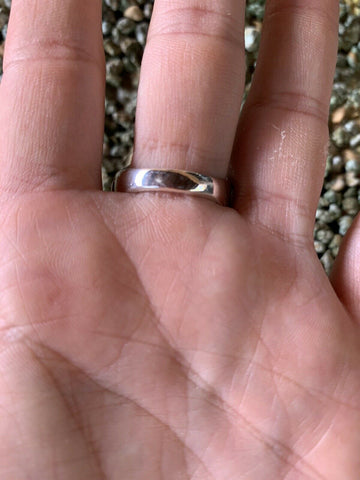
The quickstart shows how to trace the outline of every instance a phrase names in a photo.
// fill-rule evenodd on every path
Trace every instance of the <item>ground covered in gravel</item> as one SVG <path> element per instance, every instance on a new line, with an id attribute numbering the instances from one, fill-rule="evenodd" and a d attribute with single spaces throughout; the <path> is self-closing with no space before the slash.
<path id="1" fill-rule="evenodd" d="M 343 236 L 349 228 L 353 219 L 360 209 L 360 0 L 340 0 L 339 45 L 338 60 L 330 106 L 329 127 L 331 139 L 323 188 L 317 212 L 314 233 L 315 248 L 325 269 L 329 272 L 336 256 Z M 153 7 L 153 0 L 103 0 L 103 19 L 102 26 L 106 59 L 106 110 L 104 144 L 104 160 L 102 169 L 104 189 L 108 189 L 116 171 L 126 163 L 133 144 L 134 134 L 134 123 L 140 66 Z M 247 57 L 247 72 L 246 93 L 249 89 L 256 62 L 261 32 L 265 0 L 247 0 L 245 41 Z M 2 72 L 2 58 L 10 8 L 12 0 L 0 0 L 0 76 Z"/>

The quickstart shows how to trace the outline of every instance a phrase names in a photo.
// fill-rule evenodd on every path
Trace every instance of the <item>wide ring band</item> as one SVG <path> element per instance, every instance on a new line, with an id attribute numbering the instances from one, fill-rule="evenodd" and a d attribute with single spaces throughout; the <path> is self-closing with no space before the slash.
<path id="1" fill-rule="evenodd" d="M 149 192 L 166 192 L 182 194 L 200 197 L 212 200 L 223 206 L 228 205 L 229 195 L 229 182 L 225 180 L 203 175 L 198 173 L 183 170 L 169 169 L 142 169 L 128 168 L 127 170 L 117 173 L 112 185 L 112 191 L 132 193 Z"/>

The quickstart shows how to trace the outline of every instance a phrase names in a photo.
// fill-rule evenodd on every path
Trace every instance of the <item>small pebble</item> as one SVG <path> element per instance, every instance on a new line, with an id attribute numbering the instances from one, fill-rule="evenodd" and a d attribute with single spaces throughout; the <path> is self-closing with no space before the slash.
<path id="1" fill-rule="evenodd" d="M 110 156 L 115 157 L 122 157 L 123 153 L 124 155 L 124 150 L 125 150 L 123 146 L 121 145 L 115 145 L 115 146 L 111 148 L 110 152 Z"/>
<path id="2" fill-rule="evenodd" d="M 106 21 L 103 21 L 102 24 L 102 30 L 103 36 L 106 36 L 111 34 L 112 28 L 113 28 L 111 23 Z"/>
<path id="3" fill-rule="evenodd" d="M 321 229 L 316 232 L 316 239 L 326 245 L 330 243 L 334 236 L 334 231 L 333 233 L 330 229 L 326 230 Z"/>
<path id="4" fill-rule="evenodd" d="M 342 172 L 344 165 L 344 161 L 341 155 L 337 155 L 331 158 L 330 156 L 329 168 L 331 172 L 339 173 Z"/>
<path id="5" fill-rule="evenodd" d="M 346 110 L 344 106 L 341 106 L 334 111 L 331 116 L 332 118 L 332 122 L 335 124 L 341 123 L 345 117 L 346 111 Z"/>
<path id="6" fill-rule="evenodd" d="M 120 18 L 116 24 L 116 30 L 122 35 L 130 35 L 135 30 L 136 24 L 134 21 L 128 18 Z M 128 38 L 129 41 L 132 38 Z"/>
<path id="7" fill-rule="evenodd" d="M 120 10 L 121 6 L 121 1 L 119 0 L 104 0 L 105 3 L 111 10 L 116 11 Z"/>
<path id="8" fill-rule="evenodd" d="M 358 66 L 360 57 L 359 52 L 355 46 L 355 48 L 353 47 L 350 51 L 347 56 L 347 62 L 349 65 L 351 67 L 355 69 Z"/>
<path id="9" fill-rule="evenodd" d="M 245 47 L 246 51 L 251 53 L 255 52 L 258 48 L 260 41 L 260 34 L 258 30 L 254 27 L 248 25 L 245 29 Z"/>
<path id="10" fill-rule="evenodd" d="M 346 172 L 354 172 L 359 175 L 360 171 L 360 161 L 356 159 L 351 159 L 346 162 L 345 167 Z"/>
<path id="11" fill-rule="evenodd" d="M 143 10 L 144 16 L 146 19 L 150 19 L 150 18 L 152 14 L 153 9 L 153 5 L 149 3 L 146 3 Z"/>
<path id="12" fill-rule="evenodd" d="M 359 185 L 360 183 L 360 179 L 355 171 L 348 171 L 345 175 L 346 185 L 349 187 L 354 187 Z"/>
<path id="13" fill-rule="evenodd" d="M 346 149 L 342 151 L 342 155 L 345 161 L 346 162 L 350 160 L 360 160 L 354 151 L 350 149 Z"/>
<path id="14" fill-rule="evenodd" d="M 360 208 L 357 198 L 352 197 L 344 198 L 344 199 L 342 203 L 343 210 L 348 214 L 352 216 L 354 216 L 358 213 Z"/>
<path id="15" fill-rule="evenodd" d="M 342 128 L 345 129 L 343 130 L 353 136 L 358 134 L 360 130 L 360 127 L 357 121 L 352 119 L 344 124 Z"/>
<path id="16" fill-rule="evenodd" d="M 115 11 L 120 10 L 121 6 L 121 1 L 119 0 L 104 0 L 105 3 L 111 10 Z"/>
<path id="17" fill-rule="evenodd" d="M 134 5 L 127 8 L 124 12 L 124 17 L 134 21 L 137 22 L 139 22 L 143 20 L 144 19 L 144 15 L 142 11 L 138 6 Z"/>
<path id="18" fill-rule="evenodd" d="M 341 209 L 338 205 L 334 204 L 330 204 L 329 208 L 327 210 L 317 209 L 316 214 L 316 219 L 325 224 L 328 224 L 333 222 L 339 218 L 340 218 L 341 214 Z"/>
<path id="19" fill-rule="evenodd" d="M 360 146 L 360 134 L 357 134 L 357 135 L 351 138 L 349 144 L 351 148 L 355 148 L 359 146 Z"/>
<path id="20" fill-rule="evenodd" d="M 343 190 L 345 188 L 346 184 L 345 180 L 344 175 L 338 175 L 335 179 L 331 184 L 331 190 L 336 191 L 334 192 L 339 192 Z"/>
<path id="21" fill-rule="evenodd" d="M 339 218 L 339 231 L 340 235 L 344 236 L 351 225 L 354 218 L 348 215 L 346 215 Z"/>
<path id="22" fill-rule="evenodd" d="M 332 190 L 327 190 L 321 198 L 325 199 L 328 203 L 329 204 L 333 203 L 339 205 L 341 202 L 341 194 Z"/>
<path id="23" fill-rule="evenodd" d="M 325 252 L 326 248 L 327 248 L 325 244 L 318 240 L 314 240 L 314 244 L 315 250 L 317 254 L 321 254 Z"/>
<path id="24" fill-rule="evenodd" d="M 325 196 L 321 196 L 323 197 L 320 197 L 318 203 L 318 207 L 319 209 L 323 209 L 328 207 L 330 203 Z"/>
<path id="25" fill-rule="evenodd" d="M 357 191 L 356 187 L 349 187 L 344 193 L 344 198 L 355 197 L 356 197 L 357 193 Z"/>
<path id="26" fill-rule="evenodd" d="M 333 132 L 331 136 L 331 138 L 336 147 L 340 148 L 344 148 L 349 145 L 349 141 L 351 137 L 351 133 L 347 131 L 341 126 L 341 127 L 336 128 Z"/>
<path id="27" fill-rule="evenodd" d="M 332 269 L 334 263 L 334 259 L 330 251 L 331 250 L 326 250 L 326 252 L 321 256 L 320 260 L 327 274 L 329 275 Z"/>
<path id="28" fill-rule="evenodd" d="M 135 31 L 136 40 L 138 41 L 140 45 L 145 46 L 149 27 L 147 23 L 145 22 L 141 22 L 143 23 L 140 23 L 136 26 Z"/>
<path id="29" fill-rule="evenodd" d="M 343 105 L 347 102 L 348 98 L 348 93 L 346 83 L 338 81 L 339 82 L 334 82 L 332 95 L 331 96 L 330 104 L 330 108 L 332 111 L 338 107 L 342 106 Z"/>
<path id="30" fill-rule="evenodd" d="M 110 39 L 105 39 L 104 42 L 104 46 L 105 52 L 109 55 L 113 57 L 118 56 L 121 52 L 119 45 L 117 45 Z"/>
<path id="31" fill-rule="evenodd" d="M 329 248 L 332 254 L 333 258 L 335 258 L 338 254 L 342 239 L 342 236 L 339 234 L 335 234 L 333 239 L 332 240 L 329 245 Z"/>
<path id="32" fill-rule="evenodd" d="M 260 19 L 262 20 L 264 16 L 265 4 L 264 6 L 265 2 L 264 1 L 260 1 L 248 0 L 246 8 L 246 18 L 253 18 Z"/>
<path id="33" fill-rule="evenodd" d="M 346 98 L 347 102 L 346 102 L 349 107 L 358 112 L 360 109 L 360 86 L 358 86 L 355 88 L 350 89 Z"/>

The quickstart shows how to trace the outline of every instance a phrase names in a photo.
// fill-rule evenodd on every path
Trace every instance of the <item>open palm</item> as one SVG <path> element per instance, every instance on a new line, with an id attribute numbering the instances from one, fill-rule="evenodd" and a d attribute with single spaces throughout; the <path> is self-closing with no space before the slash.
<path id="1" fill-rule="evenodd" d="M 303 8 L 289 0 L 268 1 L 262 47 L 252 90 L 238 123 L 243 81 L 243 2 L 171 2 L 157 0 L 143 64 L 138 104 L 134 163 L 138 166 L 184 168 L 224 178 L 229 167 L 235 186 L 234 208 L 223 208 L 208 200 L 163 194 L 123 194 L 102 192 L 99 186 L 103 120 L 103 58 L 100 26 L 101 2 L 49 1 L 41 13 L 30 1 L 14 0 L 6 48 L 5 71 L 0 90 L 1 161 L 0 360 L 0 479 L 150 479 L 267 479 L 359 479 L 360 469 L 360 306 L 360 278 L 355 264 L 360 255 L 359 220 L 354 224 L 339 255 L 330 283 L 317 259 L 312 242 L 313 217 L 321 184 L 327 137 L 327 109 L 336 54 L 337 8 L 335 1 L 306 1 Z"/>

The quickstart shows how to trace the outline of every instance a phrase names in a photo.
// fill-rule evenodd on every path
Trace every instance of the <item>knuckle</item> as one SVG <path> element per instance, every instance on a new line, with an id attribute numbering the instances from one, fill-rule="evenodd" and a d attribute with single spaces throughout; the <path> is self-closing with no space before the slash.
<path id="1" fill-rule="evenodd" d="M 244 48 L 244 37 L 242 29 L 242 23 L 230 12 L 223 12 L 207 7 L 193 6 L 171 7 L 163 10 L 156 18 L 150 30 L 149 37 L 149 41 L 157 37 L 175 35 L 173 36 L 190 35 L 200 38 L 205 37 L 219 41 L 223 41 L 230 44 L 234 47 Z"/>
<path id="2" fill-rule="evenodd" d="M 267 109 L 287 111 L 294 114 L 304 115 L 327 125 L 328 119 L 328 104 L 315 97 L 305 92 L 297 91 L 280 91 L 274 92 L 264 93 L 253 98 L 248 104 L 248 108 L 263 109 Z"/>
<path id="3" fill-rule="evenodd" d="M 286 17 L 286 21 L 288 22 L 289 17 L 294 18 L 302 19 L 309 30 L 313 30 L 318 26 L 329 31 L 329 27 L 334 27 L 337 33 L 338 27 L 338 13 L 336 9 L 330 9 L 326 2 L 319 2 L 316 0 L 304 0 L 301 2 L 295 2 L 291 0 L 269 0 L 267 6 L 267 22 L 274 17 Z"/>
<path id="4" fill-rule="evenodd" d="M 44 64 L 56 62 L 79 64 L 85 64 L 103 69 L 103 61 L 100 56 L 90 51 L 77 43 L 63 39 L 36 39 L 24 45 L 10 46 L 6 54 L 4 61 L 4 74 L 11 68 L 15 68 L 24 63 L 32 63 L 30 64 L 40 63 Z"/>

